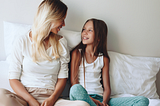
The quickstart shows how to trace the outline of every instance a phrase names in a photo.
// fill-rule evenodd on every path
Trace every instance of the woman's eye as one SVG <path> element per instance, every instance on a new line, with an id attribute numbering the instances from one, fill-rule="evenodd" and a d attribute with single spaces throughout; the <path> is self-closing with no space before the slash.
<path id="1" fill-rule="evenodd" d="M 88 30 L 91 32 L 92 32 L 92 30 Z"/>

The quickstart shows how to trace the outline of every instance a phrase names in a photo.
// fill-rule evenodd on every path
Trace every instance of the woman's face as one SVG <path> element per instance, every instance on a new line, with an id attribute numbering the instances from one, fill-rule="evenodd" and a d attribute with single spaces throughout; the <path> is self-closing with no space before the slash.
<path id="1" fill-rule="evenodd" d="M 94 33 L 93 22 L 92 21 L 88 21 L 83 28 L 82 31 L 81 35 L 82 39 L 82 43 L 85 44 L 90 45 L 88 44 L 93 44 L 95 35 Z"/>
<path id="2" fill-rule="evenodd" d="M 65 20 L 67 13 L 66 13 L 65 17 L 61 20 L 59 20 L 54 23 L 52 24 L 54 24 L 52 30 L 51 28 L 51 32 L 55 33 L 56 35 L 58 33 L 63 26 L 65 26 Z"/>

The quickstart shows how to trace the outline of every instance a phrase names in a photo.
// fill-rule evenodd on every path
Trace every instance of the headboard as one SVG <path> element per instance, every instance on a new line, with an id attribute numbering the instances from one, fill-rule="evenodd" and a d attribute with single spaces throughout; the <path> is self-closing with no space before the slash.
<path id="1" fill-rule="evenodd" d="M 160 29 L 159 31 L 160 25 L 160 1 L 156 0 L 152 0 L 148 1 L 144 0 L 136 0 L 132 1 L 126 0 L 62 0 L 68 7 L 68 12 L 66 20 L 66 25 L 65 29 L 80 31 L 85 21 L 90 18 L 96 18 L 104 20 L 107 23 L 109 32 L 108 35 L 108 41 L 107 46 L 109 50 L 121 53 L 140 56 L 147 56 L 160 57 Z M 1 13 L 0 20 L 0 60 L 5 60 L 4 44 L 3 29 L 3 21 L 17 22 L 18 23 L 32 24 L 35 13 L 39 4 L 43 0 L 7 0 L 3 1 L 1 0 L 0 3 L 0 15 Z M 158 93 L 160 96 L 160 71 L 157 76 L 157 83 Z"/>

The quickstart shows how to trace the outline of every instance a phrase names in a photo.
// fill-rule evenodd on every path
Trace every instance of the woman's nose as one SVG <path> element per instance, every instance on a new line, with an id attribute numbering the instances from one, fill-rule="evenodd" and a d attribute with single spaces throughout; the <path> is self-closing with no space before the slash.
<path id="1" fill-rule="evenodd" d="M 64 20 L 62 26 L 65 26 L 65 22 Z"/>

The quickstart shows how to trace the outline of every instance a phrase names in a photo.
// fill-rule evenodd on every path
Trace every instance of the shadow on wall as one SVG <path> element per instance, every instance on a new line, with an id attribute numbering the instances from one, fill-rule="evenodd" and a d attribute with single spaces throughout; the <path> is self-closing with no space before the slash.
<path id="1" fill-rule="evenodd" d="M 121 50 L 120 44 L 120 42 L 119 39 L 120 41 L 119 36 L 118 32 L 116 32 L 116 29 L 115 29 L 111 26 L 112 25 L 107 23 L 108 29 L 107 43 L 107 50 L 116 52 L 121 51 L 120 48 Z M 114 45 L 113 46 L 113 44 L 114 44 Z"/>
<path id="2" fill-rule="evenodd" d="M 160 99 L 160 77 L 157 76 L 160 76 L 160 69 L 159 71 L 156 78 L 157 78 L 156 81 L 157 92 L 159 96 Z"/>

